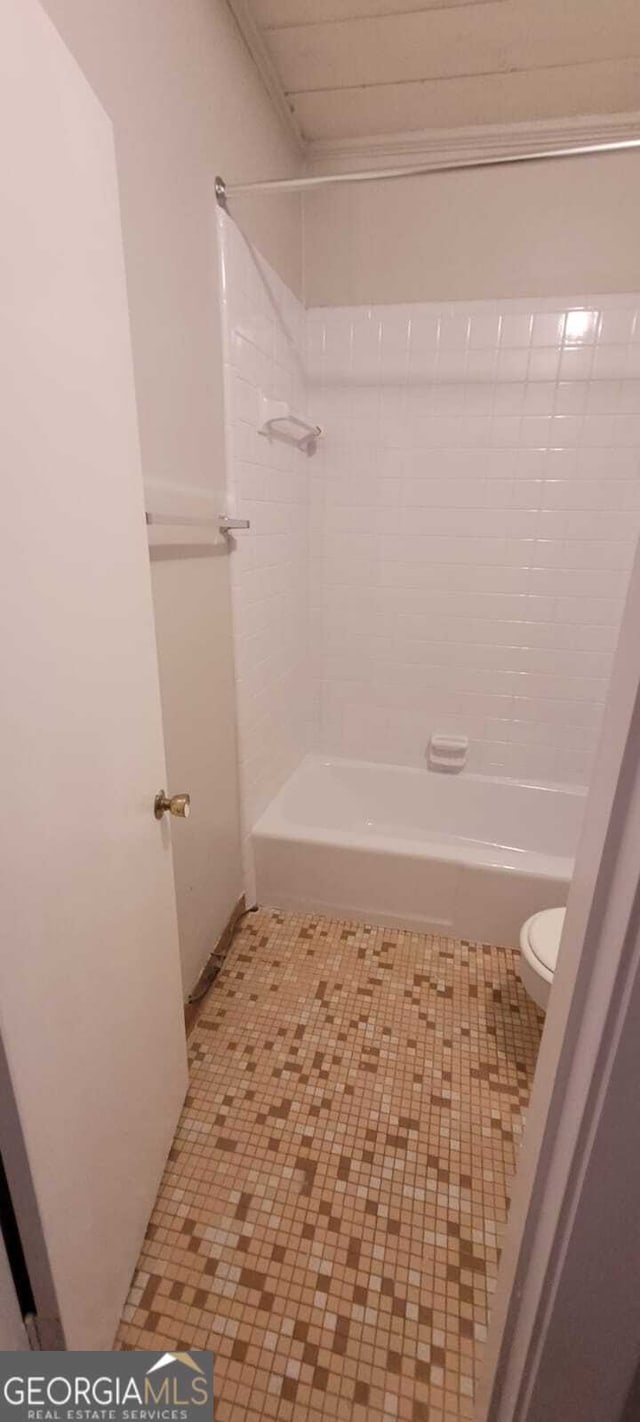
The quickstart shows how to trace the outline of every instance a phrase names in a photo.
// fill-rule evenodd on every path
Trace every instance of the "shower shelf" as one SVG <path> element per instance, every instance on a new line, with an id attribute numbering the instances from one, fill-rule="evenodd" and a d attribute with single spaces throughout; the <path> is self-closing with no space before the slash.
<path id="1" fill-rule="evenodd" d="M 315 453 L 318 439 L 323 435 L 322 427 L 309 421 L 306 417 L 293 412 L 287 402 L 275 400 L 261 394 L 260 401 L 260 417 L 259 434 L 293 445 L 308 455 Z"/>

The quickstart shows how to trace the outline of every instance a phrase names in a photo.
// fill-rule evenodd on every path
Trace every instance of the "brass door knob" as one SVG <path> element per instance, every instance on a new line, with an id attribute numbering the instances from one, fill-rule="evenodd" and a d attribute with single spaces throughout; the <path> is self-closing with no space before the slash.
<path id="1" fill-rule="evenodd" d="M 167 811 L 177 817 L 188 818 L 190 814 L 190 794 L 180 794 L 170 797 L 166 795 L 163 788 L 156 794 L 154 802 L 154 815 L 159 821 Z"/>

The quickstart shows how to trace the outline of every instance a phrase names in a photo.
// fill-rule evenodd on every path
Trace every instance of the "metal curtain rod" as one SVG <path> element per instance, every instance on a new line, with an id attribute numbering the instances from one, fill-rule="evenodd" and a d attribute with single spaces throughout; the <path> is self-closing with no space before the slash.
<path id="1" fill-rule="evenodd" d="M 553 160 L 640 149 L 640 138 L 620 140 L 563 148 L 542 149 L 501 155 L 487 158 L 475 157 L 429 162 L 390 169 L 366 170 L 227 185 L 221 177 L 216 178 L 215 187 L 218 203 L 224 208 L 229 197 L 256 192 L 293 192 L 314 188 L 345 183 L 382 181 L 464 170 L 492 168 L 541 161 Z"/>

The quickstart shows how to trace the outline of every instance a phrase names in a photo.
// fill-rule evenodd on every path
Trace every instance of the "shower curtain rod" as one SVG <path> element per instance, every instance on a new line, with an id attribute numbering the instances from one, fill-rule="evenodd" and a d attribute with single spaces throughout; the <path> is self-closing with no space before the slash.
<path id="1" fill-rule="evenodd" d="M 216 178 L 215 189 L 219 205 L 225 207 L 229 197 L 258 192 L 294 192 L 326 186 L 357 182 L 373 182 L 465 170 L 489 168 L 626 151 L 640 148 L 640 137 L 570 147 L 533 150 L 488 157 L 475 157 L 446 160 L 442 162 L 435 161 L 395 168 L 365 170 L 245 183 L 226 184 L 221 177 Z"/>

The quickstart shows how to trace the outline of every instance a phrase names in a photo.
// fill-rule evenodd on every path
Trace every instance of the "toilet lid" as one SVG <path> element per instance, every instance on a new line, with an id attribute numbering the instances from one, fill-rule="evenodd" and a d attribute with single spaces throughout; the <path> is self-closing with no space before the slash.
<path id="1" fill-rule="evenodd" d="M 547 970 L 553 973 L 556 967 L 559 947 L 566 911 L 564 907 L 541 911 L 531 918 L 529 928 L 529 940 L 532 950 L 536 957 Z"/>

